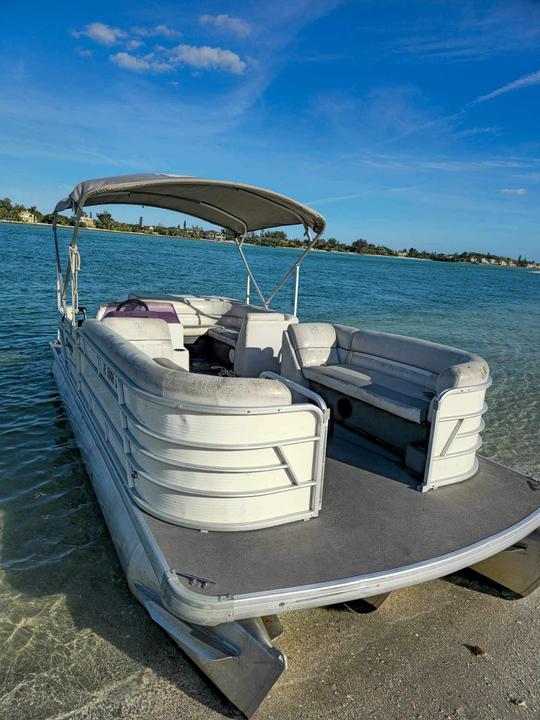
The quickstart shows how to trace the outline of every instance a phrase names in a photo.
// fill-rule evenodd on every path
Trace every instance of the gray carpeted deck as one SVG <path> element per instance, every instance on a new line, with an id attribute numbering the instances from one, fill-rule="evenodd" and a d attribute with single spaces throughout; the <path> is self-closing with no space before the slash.
<path id="1" fill-rule="evenodd" d="M 422 494 L 416 491 L 411 477 L 389 454 L 341 428 L 329 442 L 322 510 L 319 518 L 263 530 L 230 533 L 218 532 L 203 533 L 169 524 L 146 514 L 146 519 L 170 566 L 178 571 L 210 579 L 215 583 L 202 592 L 208 595 L 249 593 L 331 581 L 399 567 L 436 557 L 462 548 L 497 533 L 518 522 L 540 507 L 540 484 L 525 476 L 482 458 L 477 476 L 468 481 Z"/>

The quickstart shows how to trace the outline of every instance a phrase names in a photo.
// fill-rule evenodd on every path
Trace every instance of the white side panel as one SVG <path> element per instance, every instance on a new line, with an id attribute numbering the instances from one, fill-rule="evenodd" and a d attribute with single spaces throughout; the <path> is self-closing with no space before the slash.
<path id="1" fill-rule="evenodd" d="M 115 367 L 110 358 L 87 342 L 79 342 L 75 328 L 64 341 L 71 346 L 66 367 L 80 391 L 80 396 L 115 458 L 135 501 L 149 512 L 167 521 L 201 529 L 234 530 L 250 529 L 317 516 L 320 507 L 327 425 L 327 415 L 316 405 L 301 403 L 273 408 L 218 408 L 184 409 L 180 404 L 141 390 Z"/>
<path id="2" fill-rule="evenodd" d="M 311 487 L 301 488 L 295 492 L 277 493 L 253 497 L 204 497 L 197 495 L 186 495 L 154 484 L 139 478 L 135 480 L 136 500 L 144 508 L 148 509 L 151 513 L 185 526 L 200 528 L 209 527 L 218 523 L 222 526 L 247 526 L 243 529 L 249 529 L 249 525 L 267 526 L 288 516 L 295 520 L 305 514 L 310 505 Z"/>
<path id="3" fill-rule="evenodd" d="M 456 388 L 443 392 L 434 402 L 431 431 L 424 480 L 422 487 L 423 491 L 467 479 L 476 473 L 478 465 L 476 455 L 482 444 L 480 434 L 484 427 L 482 416 L 488 407 L 484 403 L 486 391 L 492 382 L 490 381 L 480 386 Z"/>
<path id="4" fill-rule="evenodd" d="M 276 442 L 298 437 L 311 436 L 316 432 L 317 419 L 312 412 L 294 412 L 294 435 L 291 434 L 291 427 L 284 420 L 284 414 L 278 412 L 262 416 L 248 413 L 241 415 L 227 415 L 227 422 L 223 421 L 223 415 L 214 414 L 209 410 L 202 408 L 200 412 L 180 412 L 176 409 L 155 403 L 133 392 L 130 388 L 126 388 L 125 401 L 127 408 L 139 421 L 158 435 L 167 436 L 189 443 L 208 443 L 210 439 L 217 444 L 227 447 L 240 445 L 267 444 L 269 438 Z"/>

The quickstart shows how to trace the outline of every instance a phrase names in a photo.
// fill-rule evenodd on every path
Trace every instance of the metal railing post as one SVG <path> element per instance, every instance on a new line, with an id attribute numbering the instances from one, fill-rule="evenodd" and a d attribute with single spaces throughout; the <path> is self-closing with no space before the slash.
<path id="1" fill-rule="evenodd" d="M 296 265 L 295 276 L 294 290 L 293 307 L 293 315 L 295 316 L 297 315 L 298 299 L 299 287 L 300 265 L 298 264 Z"/>

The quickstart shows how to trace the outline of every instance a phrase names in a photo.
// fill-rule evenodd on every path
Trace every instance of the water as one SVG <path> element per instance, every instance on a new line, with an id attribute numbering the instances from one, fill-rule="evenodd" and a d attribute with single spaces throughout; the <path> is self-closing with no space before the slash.
<path id="1" fill-rule="evenodd" d="M 49 228 L 1 224 L 2 276 L 0 291 L 0 386 L 2 399 L 0 505 L 0 718 L 48 718 L 91 705 L 103 693 L 144 683 L 144 670 L 180 662 L 177 652 L 130 595 L 66 421 L 51 375 L 48 343 L 55 335 L 53 248 Z M 312 253 L 303 265 L 300 298 L 300 319 L 331 321 L 418 336 L 478 352 L 489 360 L 495 385 L 489 393 L 484 454 L 540 477 L 540 442 L 538 438 L 540 415 L 540 276 L 526 271 L 397 259 Z M 131 289 L 241 296 L 245 280 L 235 248 L 222 244 L 82 231 L 80 239 L 82 258 L 80 301 L 94 313 L 100 300 L 111 300 Z M 295 250 L 246 248 L 256 274 L 268 289 L 297 255 Z M 176 680 L 190 694 L 189 675 L 178 673 Z M 286 310 L 293 289 L 288 289 L 282 304 Z M 60 230 L 64 246 L 70 231 Z"/>

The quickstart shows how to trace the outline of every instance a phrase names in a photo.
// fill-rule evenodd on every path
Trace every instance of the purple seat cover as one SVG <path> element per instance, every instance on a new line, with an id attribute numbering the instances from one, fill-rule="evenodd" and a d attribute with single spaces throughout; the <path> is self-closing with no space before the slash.
<path id="1" fill-rule="evenodd" d="M 176 313 L 172 304 L 158 301 L 147 301 L 148 311 L 140 307 L 134 309 L 116 310 L 117 303 L 108 303 L 103 319 L 111 317 L 114 318 L 121 317 L 144 318 L 150 318 L 161 319 L 170 324 L 180 324 L 180 321 Z"/>

